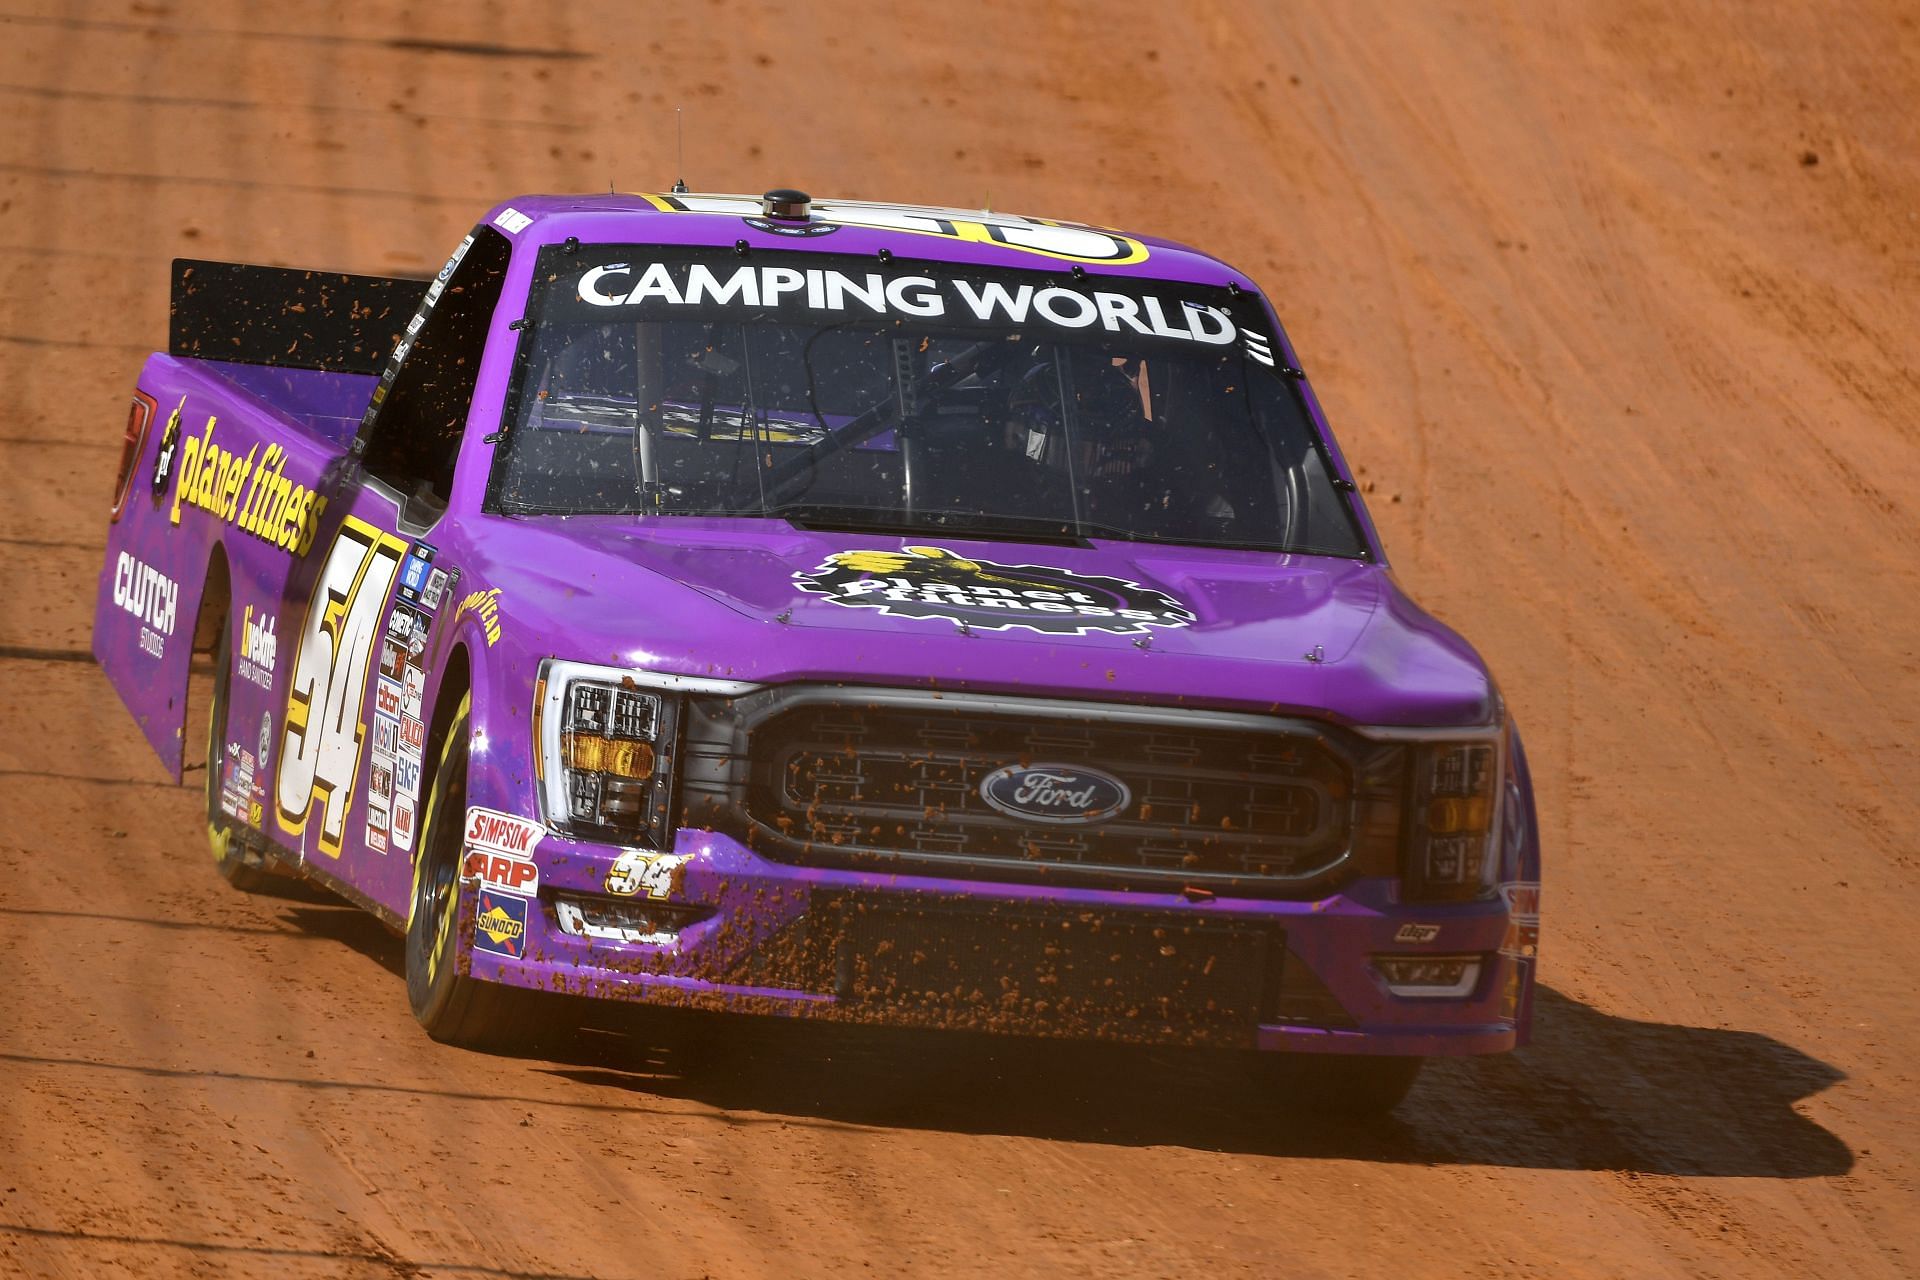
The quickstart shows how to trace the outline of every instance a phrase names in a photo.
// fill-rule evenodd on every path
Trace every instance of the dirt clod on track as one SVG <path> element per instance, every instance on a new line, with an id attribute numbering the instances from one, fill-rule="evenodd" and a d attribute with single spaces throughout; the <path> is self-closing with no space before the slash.
<path id="1" fill-rule="evenodd" d="M 938 1275 L 1655 1276 L 1901 1277 L 1920 1273 L 1920 800 L 1920 10 L 1900 0 L 1824 5 L 1628 2 L 888 4 L 215 4 L 16 1 L 0 32 L 0 1084 L 0 1275 L 602 1277 Z M 1391 1122 L 1354 1130 L 1273 1118 L 1243 1086 L 1180 1060 L 836 1037 L 734 1038 L 719 1063 L 691 1063 L 659 1034 L 611 1025 L 544 1059 L 472 1055 L 428 1042 L 406 1015 L 399 946 L 372 920 L 317 895 L 246 899 L 215 878 L 189 792 L 168 783 L 86 653 L 108 494 L 133 374 L 166 333 L 167 262 L 176 254 L 376 272 L 428 272 L 496 197 L 533 190 L 661 189 L 677 175 L 672 108 L 686 108 L 685 176 L 697 188 L 978 204 L 1164 233 L 1222 253 L 1276 296 L 1409 588 L 1482 646 L 1530 738 L 1549 862 L 1538 1044 L 1508 1059 L 1440 1064 Z"/>

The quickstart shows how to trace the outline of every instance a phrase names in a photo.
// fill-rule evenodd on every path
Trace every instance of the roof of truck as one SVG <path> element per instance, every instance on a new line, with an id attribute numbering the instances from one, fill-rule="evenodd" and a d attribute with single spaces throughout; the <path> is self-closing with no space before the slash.
<path id="1" fill-rule="evenodd" d="M 1037 270 L 1082 268 L 1103 273 L 1252 288 L 1246 276 L 1218 259 L 1175 241 L 1087 224 L 1009 214 L 998 211 L 831 199 L 811 200 L 801 217 L 767 217 L 765 196 L 678 192 L 568 196 L 527 194 L 502 203 L 489 212 L 488 223 L 515 240 L 549 243 L 576 237 L 583 242 L 708 245 L 800 249 L 843 254 L 887 254 L 907 258 Z"/>

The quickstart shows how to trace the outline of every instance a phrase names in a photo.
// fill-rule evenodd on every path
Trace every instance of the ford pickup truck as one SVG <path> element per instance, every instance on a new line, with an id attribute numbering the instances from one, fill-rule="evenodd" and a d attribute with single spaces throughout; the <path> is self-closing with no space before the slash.
<path id="1" fill-rule="evenodd" d="M 407 997 L 432 1037 L 475 1047 L 509 1041 L 559 1002 L 547 994 L 931 1029 L 1207 1047 L 1359 1110 L 1396 1106 L 1425 1057 L 1507 1051 L 1529 1035 L 1538 928 L 1539 846 L 1524 751 L 1496 684 L 1474 649 L 1405 596 L 1274 309 L 1250 278 L 1210 256 L 1162 239 L 988 212 L 823 200 L 780 189 L 763 198 L 669 194 L 518 198 L 489 212 L 432 281 L 177 260 L 168 350 L 144 364 L 126 426 L 96 611 L 93 653 L 167 768 L 205 771 L 206 822 L 218 871 L 242 889 L 291 873 L 320 882 L 404 934 Z M 195 652 L 211 656 L 212 687 L 189 703 Z"/>

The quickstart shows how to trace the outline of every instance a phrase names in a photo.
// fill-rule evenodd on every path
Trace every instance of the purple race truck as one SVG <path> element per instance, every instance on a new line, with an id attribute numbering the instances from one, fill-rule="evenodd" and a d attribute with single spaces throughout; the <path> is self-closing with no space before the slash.
<path id="1" fill-rule="evenodd" d="M 695 194 L 523 198 L 493 210 L 431 282 L 178 260 L 168 352 L 146 362 L 127 426 L 96 613 L 93 653 L 176 778 L 204 730 L 207 823 L 219 871 L 243 889 L 291 871 L 322 883 L 404 933 L 408 997 L 421 1024 L 443 1041 L 498 1044 L 560 1002 L 530 992 L 905 1026 L 1222 1048 L 1302 1089 L 1331 1077 L 1356 1108 L 1394 1106 L 1426 1055 L 1503 1052 L 1528 1036 L 1537 938 L 1539 840 L 1521 741 L 1477 653 L 1399 591 L 1357 490 L 1271 307 L 1243 274 L 1170 241 L 980 211 L 837 202 L 776 190 L 763 199 Z M 188 704 L 194 651 L 212 655 L 212 688 Z"/>

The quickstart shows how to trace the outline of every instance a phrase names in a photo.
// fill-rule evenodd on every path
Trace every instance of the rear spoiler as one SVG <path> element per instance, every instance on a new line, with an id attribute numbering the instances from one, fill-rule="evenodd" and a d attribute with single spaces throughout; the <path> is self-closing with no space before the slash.
<path id="1" fill-rule="evenodd" d="M 168 353 L 180 357 L 361 374 L 380 374 L 388 357 L 423 300 L 428 278 L 366 276 L 190 259 L 173 260 Z"/>

